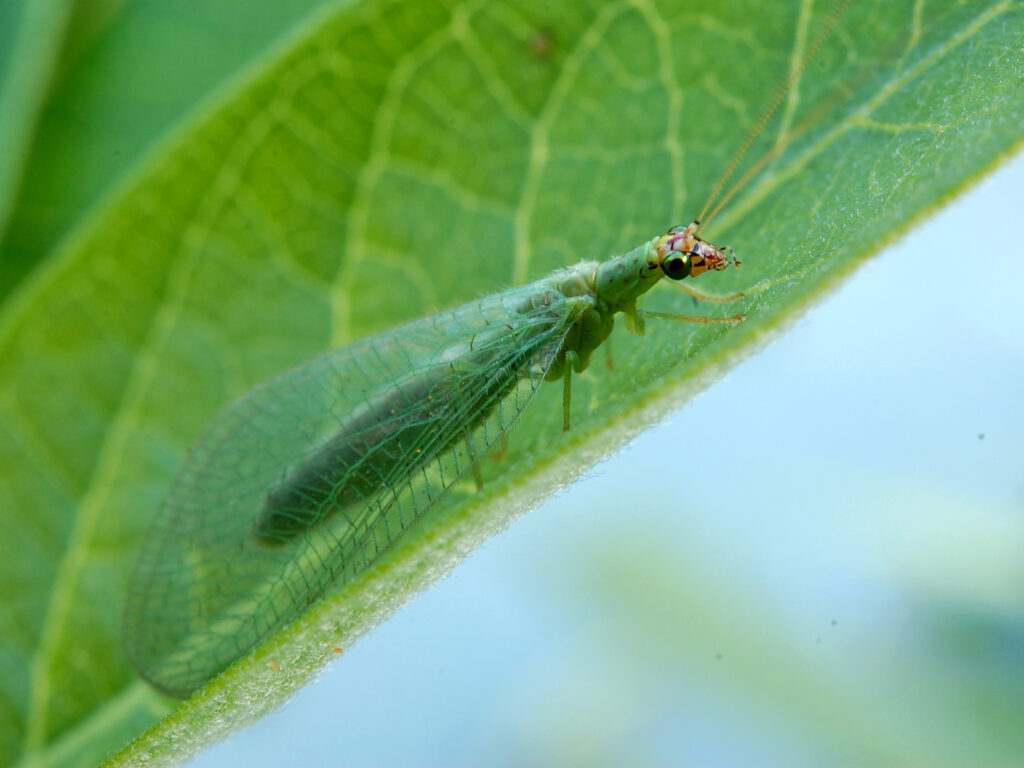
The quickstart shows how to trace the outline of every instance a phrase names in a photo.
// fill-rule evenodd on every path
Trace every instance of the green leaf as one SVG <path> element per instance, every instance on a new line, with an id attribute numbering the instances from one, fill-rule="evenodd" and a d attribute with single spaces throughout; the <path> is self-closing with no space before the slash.
<path id="1" fill-rule="evenodd" d="M 1021 144 L 1024 8 L 1006 0 L 957 4 L 855 2 L 750 152 L 751 163 L 781 140 L 786 149 L 731 201 L 706 234 L 744 257 L 744 270 L 700 278 L 705 291 L 748 293 L 732 310 L 749 316 L 738 328 L 650 322 L 642 340 L 616 331 L 613 371 L 598 363 L 574 381 L 574 431 L 561 434 L 560 387 L 543 390 L 498 462 L 486 462 L 484 492 L 459 494 L 416 527 L 366 577 L 323 602 L 177 708 L 139 683 L 120 652 L 120 607 L 135 551 L 188 448 L 218 409 L 257 383 L 328 348 L 586 258 L 604 258 L 693 218 L 772 93 L 799 61 L 829 11 L 809 13 L 805 4 L 637 2 L 631 4 L 455 2 L 398 3 L 366 0 L 312 17 L 288 45 L 251 62 L 250 72 L 157 143 L 154 130 L 135 134 L 147 156 L 125 181 L 96 184 L 72 235 L 39 257 L 46 265 L 10 299 L 0 320 L 0 499 L 5 548 L 0 580 L 11 601 L 0 622 L 0 762 L 28 765 L 92 764 L 168 713 L 114 762 L 175 761 L 276 706 L 344 647 L 446 571 L 482 540 L 704 386 L 737 358 L 749 353 L 886 243 Z M 664 285 L 648 298 L 651 308 L 698 313 L 689 297 Z M 127 55 L 92 73 L 101 79 L 133 66 Z"/>
<path id="2" fill-rule="evenodd" d="M 323 0 L 261 0 L 257 14 L 245 0 L 177 0 L 172 4 L 161 0 L 14 0 L 0 4 L 0 136 L 4 149 L 0 161 L 0 301 L 95 207 L 104 208 L 136 163 L 172 127 L 250 68 L 260 69 L 262 58 L 276 54 L 278 38 L 311 11 L 324 4 Z M 38 116 L 34 134 L 28 129 Z M 11 216 L 4 231 L 5 213 Z M 5 74 L 4 53 L 9 52 Z"/>

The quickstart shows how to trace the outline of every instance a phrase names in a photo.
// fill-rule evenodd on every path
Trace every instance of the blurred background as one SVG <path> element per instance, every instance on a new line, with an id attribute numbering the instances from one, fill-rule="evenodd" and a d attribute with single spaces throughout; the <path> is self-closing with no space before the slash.
<path id="1" fill-rule="evenodd" d="M 192 766 L 346 765 L 771 766 L 1018 766 L 1024 763 L 1024 335 L 1021 211 L 1024 200 L 1024 156 L 1019 156 L 880 255 L 767 349 L 736 368 L 682 411 L 477 551 L 453 573 L 361 640 L 287 707 L 193 760 Z"/>

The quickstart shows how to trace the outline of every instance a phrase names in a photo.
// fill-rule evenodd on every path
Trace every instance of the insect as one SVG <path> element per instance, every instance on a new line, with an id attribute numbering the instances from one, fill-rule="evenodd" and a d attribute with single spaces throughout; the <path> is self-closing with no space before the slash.
<path id="1" fill-rule="evenodd" d="M 146 538 L 128 591 L 124 624 L 126 653 L 141 675 L 159 689 L 184 697 L 286 624 L 330 590 L 350 582 L 370 566 L 468 472 L 481 482 L 478 462 L 508 433 L 544 382 L 562 382 L 564 430 L 570 428 L 572 375 L 583 371 L 613 329 L 615 314 L 624 314 L 627 329 L 642 335 L 647 316 L 702 323 L 737 323 L 743 316 L 716 318 L 644 312 L 637 301 L 664 278 L 678 283 L 740 263 L 730 249 L 701 238 L 696 222 L 673 228 L 618 257 L 576 264 L 526 286 L 513 288 L 330 352 L 253 390 L 215 418 L 182 467 Z M 708 208 L 753 138 L 741 148 L 709 199 Z M 782 90 L 755 130 L 759 131 L 781 101 Z M 698 299 L 712 298 L 687 288 Z"/>

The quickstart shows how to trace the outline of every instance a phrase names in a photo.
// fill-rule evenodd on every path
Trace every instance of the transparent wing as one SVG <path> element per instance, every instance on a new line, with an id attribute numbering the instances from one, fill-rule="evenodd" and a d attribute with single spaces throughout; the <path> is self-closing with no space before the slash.
<path id="1" fill-rule="evenodd" d="M 509 428 L 531 401 L 578 314 L 579 301 L 528 287 L 504 292 L 453 311 L 433 316 L 320 357 L 252 391 L 214 420 L 180 472 L 145 541 L 128 592 L 124 624 L 126 652 L 142 676 L 166 692 L 184 696 L 295 617 L 328 590 L 343 585 L 367 567 L 442 496 Z"/>

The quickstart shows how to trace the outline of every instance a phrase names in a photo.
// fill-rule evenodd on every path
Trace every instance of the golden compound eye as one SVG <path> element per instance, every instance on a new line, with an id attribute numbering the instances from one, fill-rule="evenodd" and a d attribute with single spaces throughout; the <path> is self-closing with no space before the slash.
<path id="1" fill-rule="evenodd" d="M 681 280 L 689 276 L 691 272 L 691 260 L 689 254 L 681 253 L 674 253 L 665 259 L 662 264 L 663 270 L 667 277 L 674 280 Z"/>

